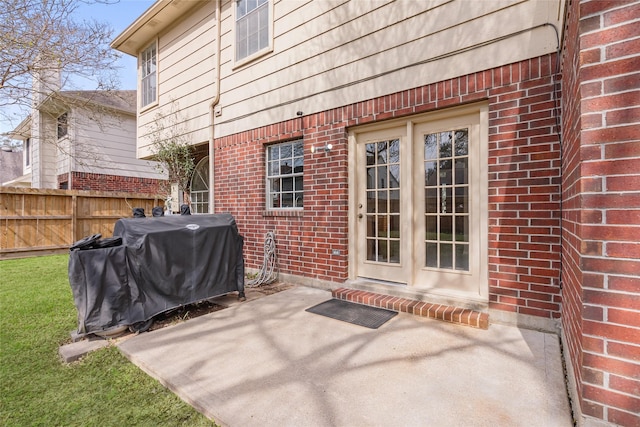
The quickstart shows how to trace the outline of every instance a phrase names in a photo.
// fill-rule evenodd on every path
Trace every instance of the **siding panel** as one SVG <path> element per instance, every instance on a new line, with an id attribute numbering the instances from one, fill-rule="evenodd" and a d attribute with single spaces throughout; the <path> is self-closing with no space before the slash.
<path id="1" fill-rule="evenodd" d="M 472 8 L 462 1 L 446 2 L 442 1 L 420 2 L 402 0 L 393 2 L 380 1 L 360 2 L 326 1 L 309 3 L 280 17 L 282 2 L 274 5 L 274 52 L 234 70 L 232 56 L 233 52 L 232 11 L 230 3 L 223 10 L 224 18 L 222 29 L 221 103 L 224 114 L 217 120 L 216 137 L 272 122 L 293 117 L 298 109 L 308 113 L 402 90 L 555 51 L 557 44 L 555 33 L 550 26 L 523 33 L 477 49 L 440 59 L 449 53 L 479 45 L 548 22 L 557 25 L 558 2 L 523 1 L 519 2 L 497 1 L 476 2 Z M 283 109 L 282 105 L 295 104 Z"/>

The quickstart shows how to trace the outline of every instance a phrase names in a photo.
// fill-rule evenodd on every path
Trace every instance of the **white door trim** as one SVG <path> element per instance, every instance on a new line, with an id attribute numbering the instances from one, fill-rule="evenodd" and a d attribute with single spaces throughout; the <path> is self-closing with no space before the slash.
<path id="1" fill-rule="evenodd" d="M 401 150 L 402 163 L 401 180 L 403 188 L 409 188 L 412 195 L 415 191 L 415 187 L 412 183 L 415 168 L 417 163 L 414 159 L 414 135 L 416 127 L 422 124 L 460 117 L 467 115 L 475 115 L 478 126 L 479 144 L 474 175 L 479 176 L 482 181 L 474 198 L 474 202 L 479 210 L 480 219 L 475 238 L 480 240 L 477 256 L 478 275 L 478 285 L 473 292 L 415 286 L 415 271 L 413 258 L 408 266 L 403 259 L 402 266 L 407 268 L 394 282 L 407 283 L 407 290 L 425 294 L 469 301 L 488 302 L 488 296 L 488 103 L 478 103 L 472 105 L 464 106 L 351 128 L 348 133 L 348 169 L 349 200 L 348 211 L 349 241 L 348 272 L 350 280 L 356 280 L 360 277 L 368 276 L 358 269 L 362 267 L 359 256 L 364 249 L 359 234 L 358 216 L 361 211 L 359 207 L 361 200 L 361 182 L 363 178 L 358 176 L 359 167 L 358 144 L 363 144 L 362 137 L 367 137 L 378 131 L 382 136 L 404 127 L 404 147 L 412 147 L 412 150 Z M 407 203 L 410 210 L 410 221 L 402 221 L 401 236 L 406 237 L 406 245 L 410 245 L 411 258 L 415 255 L 417 242 L 413 227 L 417 219 L 412 200 Z M 401 193 L 401 200 L 406 201 Z"/>

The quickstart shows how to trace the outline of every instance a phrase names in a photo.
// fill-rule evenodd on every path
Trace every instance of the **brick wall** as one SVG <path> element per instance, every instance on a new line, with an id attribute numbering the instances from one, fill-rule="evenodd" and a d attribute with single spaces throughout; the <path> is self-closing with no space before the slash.
<path id="1" fill-rule="evenodd" d="M 578 72 L 580 57 L 577 47 L 579 43 L 577 30 L 579 23 L 575 9 L 579 2 L 573 2 L 565 23 L 564 53 L 562 59 L 562 117 L 563 165 L 562 169 L 563 201 L 562 209 L 563 215 L 562 244 L 563 248 L 562 279 L 563 290 L 562 325 L 565 336 L 573 338 L 564 342 L 565 357 L 573 367 L 576 385 L 582 383 L 582 357 L 583 353 L 582 330 L 582 286 L 583 278 L 580 255 L 582 246 L 581 232 L 581 196 L 580 131 L 582 123 L 580 112 L 581 93 Z M 581 388 L 577 386 L 578 400 L 581 400 Z"/>
<path id="2" fill-rule="evenodd" d="M 564 276 L 564 302 L 562 315 L 565 338 L 574 372 L 580 409 L 588 422 L 592 417 L 625 426 L 640 425 L 640 119 L 640 1 L 573 1 L 570 6 L 565 33 L 563 68 L 564 89 L 563 128 L 564 163 L 563 172 L 564 221 L 563 226 Z"/>
<path id="3" fill-rule="evenodd" d="M 340 283 L 348 278 L 348 188 L 347 127 L 483 100 L 489 101 L 489 288 L 491 306 L 497 309 L 551 318 L 559 317 L 560 310 L 559 274 L 560 258 L 560 158 L 554 95 L 556 62 L 555 54 L 529 60 L 413 89 L 221 138 L 215 141 L 215 212 L 232 212 L 245 239 L 247 266 L 257 268 L 262 264 L 264 234 L 272 230 L 276 232 L 279 268 L 282 272 Z M 265 212 L 265 146 L 270 144 L 304 137 L 304 213 L 272 213 Z M 310 154 L 310 146 L 333 144 L 331 154 Z M 339 249 L 339 255 L 332 255 L 332 249 Z"/>
<path id="4" fill-rule="evenodd" d="M 557 90 L 556 55 L 534 59 L 503 68 L 502 79 L 494 82 L 496 86 L 488 90 L 490 105 L 489 140 L 489 265 L 490 307 L 497 309 L 556 319 L 560 314 L 559 272 L 560 268 L 560 166 L 559 127 Z"/>
<path id="5" fill-rule="evenodd" d="M 151 194 L 158 194 L 164 181 L 155 179 L 101 174 L 78 172 L 72 172 L 71 177 L 71 186 L 67 189 L 78 190 L 111 191 L 140 193 Z M 69 174 L 63 174 L 58 176 L 58 185 L 69 181 Z"/>

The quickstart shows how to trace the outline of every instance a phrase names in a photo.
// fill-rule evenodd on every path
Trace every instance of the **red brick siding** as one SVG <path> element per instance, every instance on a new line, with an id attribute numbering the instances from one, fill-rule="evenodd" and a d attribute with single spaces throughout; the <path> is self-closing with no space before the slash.
<path id="1" fill-rule="evenodd" d="M 564 282 L 562 316 L 569 356 L 574 367 L 583 414 L 621 425 L 640 425 L 640 299 L 640 82 L 640 2 L 581 1 L 570 4 L 565 37 L 563 64 L 563 142 L 564 146 L 563 177 L 563 222 Z"/>
<path id="2" fill-rule="evenodd" d="M 490 303 L 493 308 L 537 316 L 558 318 L 560 313 L 559 277 L 560 265 L 560 153 L 558 130 L 559 93 L 552 92 L 557 85 L 555 56 L 547 56 L 508 66 L 509 73 L 502 75 L 502 85 L 488 89 L 490 105 L 489 130 L 489 235 Z"/>
<path id="3" fill-rule="evenodd" d="M 582 126 L 580 110 L 581 94 L 590 90 L 589 86 L 580 86 L 578 69 L 581 61 L 586 59 L 579 54 L 578 25 L 577 12 L 580 2 L 572 2 L 565 26 L 564 53 L 562 59 L 562 122 L 563 156 L 562 179 L 563 190 L 562 199 L 563 224 L 562 236 L 563 258 L 563 272 L 562 276 L 563 286 L 562 327 L 567 338 L 565 356 L 570 360 L 574 370 L 576 384 L 581 384 L 583 373 L 581 369 L 583 352 L 582 331 L 582 288 L 583 278 L 580 253 L 582 248 L 581 231 L 581 202 L 582 184 L 595 188 L 602 186 L 599 181 L 585 182 L 581 181 L 581 169 L 580 130 Z M 582 400 L 582 387 L 577 386 L 578 399 Z M 585 379 L 594 374 L 589 371 L 584 371 Z M 600 125 L 599 121 L 595 124 Z"/>
<path id="4" fill-rule="evenodd" d="M 71 183 L 68 189 L 77 190 L 111 191 L 140 193 L 151 194 L 158 194 L 162 184 L 164 181 L 155 179 L 135 177 L 78 172 L 71 172 Z M 58 175 L 58 183 L 68 182 L 69 178 L 68 174 Z"/>
<path id="5" fill-rule="evenodd" d="M 348 192 L 347 127 L 434 110 L 480 100 L 489 100 L 489 283 L 490 303 L 494 308 L 550 318 L 558 317 L 560 312 L 559 274 L 560 258 L 560 221 L 559 214 L 560 158 L 555 113 L 557 105 L 553 93 L 556 64 L 555 54 L 529 60 L 413 89 L 221 138 L 215 141 L 215 212 L 232 212 L 245 239 L 247 266 L 257 268 L 262 264 L 264 234 L 275 230 L 278 252 L 278 262 L 281 272 L 336 282 L 346 281 L 348 273 Z M 265 145 L 302 137 L 305 145 L 304 176 L 305 203 L 303 212 L 277 215 L 265 213 Z M 310 146 L 333 144 L 331 153 L 310 154 Z"/>

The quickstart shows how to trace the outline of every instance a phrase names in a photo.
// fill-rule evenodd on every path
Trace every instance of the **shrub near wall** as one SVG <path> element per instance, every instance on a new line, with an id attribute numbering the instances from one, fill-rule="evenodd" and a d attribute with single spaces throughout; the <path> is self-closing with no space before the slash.
<path id="1" fill-rule="evenodd" d="M 559 273 L 560 259 L 560 159 L 556 116 L 557 102 L 554 98 L 556 55 L 548 55 L 354 104 L 217 139 L 215 145 L 215 211 L 233 213 L 245 238 L 247 266 L 257 268 L 262 264 L 264 233 L 276 231 L 279 269 L 285 273 L 340 283 L 348 278 L 348 188 L 347 131 L 348 127 L 455 106 L 474 101 L 489 100 L 489 280 L 490 306 L 497 309 L 556 319 L 560 313 Z M 305 203 L 303 212 L 267 212 L 265 208 L 265 145 L 304 137 L 304 191 Z M 330 155 L 310 154 L 310 147 L 327 143 L 334 145 Z M 337 249 L 340 255 L 334 255 L 331 249 Z"/>

